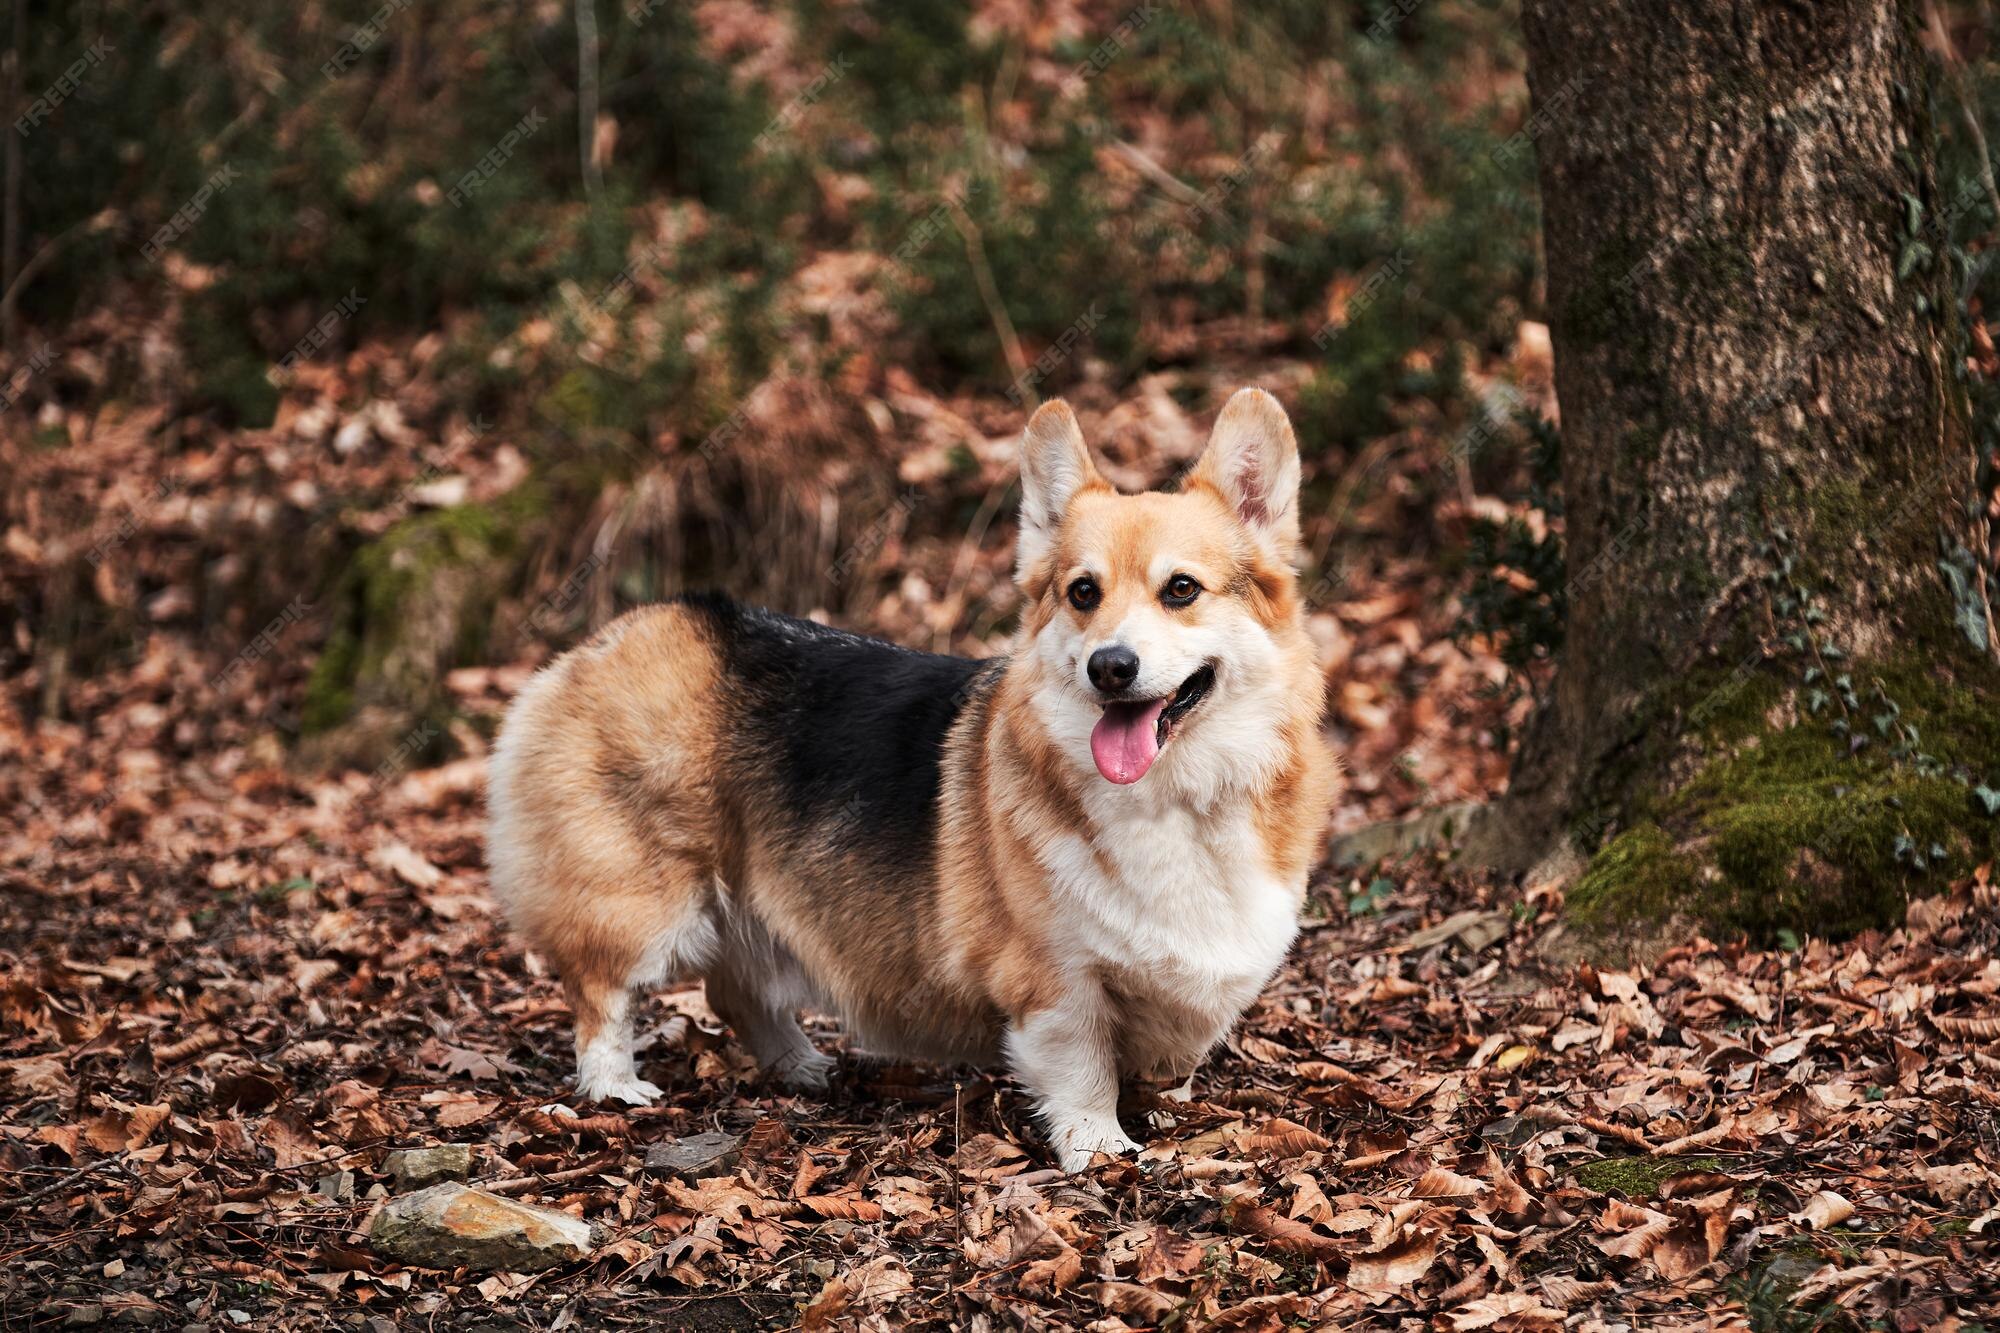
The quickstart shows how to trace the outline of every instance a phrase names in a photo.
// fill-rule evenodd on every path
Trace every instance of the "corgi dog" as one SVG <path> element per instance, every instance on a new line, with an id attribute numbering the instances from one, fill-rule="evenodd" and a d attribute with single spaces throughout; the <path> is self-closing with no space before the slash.
<path id="1" fill-rule="evenodd" d="M 833 1062 L 800 1028 L 802 1007 L 836 1015 L 862 1050 L 895 1058 L 982 1063 L 1003 1060 L 1030 1093 L 1063 1169 L 1137 1149 L 1116 1115 L 1121 1075 L 1173 1083 L 1190 1075 L 1284 960 L 1327 822 L 1337 768 L 1320 735 L 1324 688 L 1298 594 L 1300 462 L 1290 421 L 1270 394 L 1244 389 L 1225 406 L 1202 456 L 1175 493 L 1120 494 L 1096 471 L 1071 408 L 1059 399 L 1039 407 L 1023 433 L 1016 580 L 1023 599 L 1020 628 L 1006 656 L 980 661 L 927 654 L 701 594 L 628 612 L 533 677 L 512 703 L 490 764 L 489 857 L 493 888 L 526 941 L 556 968 L 575 1016 L 579 1095 L 641 1104 L 661 1094 L 635 1067 L 630 1008 L 633 990 L 702 978 L 710 1004 L 769 1075 L 800 1089 L 824 1088 Z"/>

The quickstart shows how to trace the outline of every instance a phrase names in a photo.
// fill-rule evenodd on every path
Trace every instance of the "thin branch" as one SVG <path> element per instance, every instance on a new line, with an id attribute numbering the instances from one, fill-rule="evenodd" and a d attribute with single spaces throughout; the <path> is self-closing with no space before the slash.
<path id="1" fill-rule="evenodd" d="M 0 295 L 0 328 L 9 329 L 13 327 L 19 294 L 27 287 L 31 280 L 52 262 L 67 244 L 79 234 L 100 229 L 106 214 L 101 213 L 76 222 L 44 243 L 13 277 Z"/>
<path id="2" fill-rule="evenodd" d="M 1149 180 L 1182 205 L 1193 206 L 1202 203 L 1203 194 L 1174 175 L 1154 158 L 1132 143 L 1121 138 L 1110 141 L 1110 148 Z"/>
<path id="3" fill-rule="evenodd" d="M 479 1182 L 475 1187 L 494 1194 L 509 1195 L 530 1192 L 541 1186 L 566 1184 L 601 1172 L 620 1163 L 626 1154 L 621 1149 L 612 1149 L 580 1166 L 546 1174 L 532 1174 L 491 1182 Z"/>
<path id="4" fill-rule="evenodd" d="M 17 283 L 21 229 L 21 199 L 22 171 L 21 134 L 8 134 L 5 155 L 4 226 L 0 228 L 0 282 L 4 283 L 9 298 L 0 305 L 0 341 L 9 351 L 14 347 L 16 329 L 15 306 L 12 297 Z M 26 0 L 15 0 L 12 6 L 12 41 L 7 57 L 7 114 L 10 122 L 21 114 L 26 31 L 25 24 Z"/>
<path id="5" fill-rule="evenodd" d="M 579 149 L 585 187 L 591 201 L 595 203 L 602 188 L 601 170 L 596 160 L 595 141 L 598 112 L 598 32 L 593 0 L 576 0 L 575 8 L 578 45 L 578 119 Z"/>
<path id="6" fill-rule="evenodd" d="M 1030 370 L 1016 332 L 1000 294 L 984 249 L 980 231 L 958 199 L 948 196 L 944 201 L 965 243 L 976 286 L 987 309 L 1009 367 L 1010 383 L 1021 384 Z"/>
<path id="7" fill-rule="evenodd" d="M 0 1201 L 0 1211 L 9 1211 L 28 1206 L 57 1193 L 73 1188 L 81 1179 L 108 1168 L 123 1165 L 125 1159 L 123 1153 L 115 1156 L 104 1158 L 87 1166 L 66 1171 L 63 1178 L 31 1193 Z"/>
<path id="8" fill-rule="evenodd" d="M 2000 185 L 1996 185 L 1991 153 L 1981 125 L 1977 98 L 1965 74 L 1963 61 L 1956 50 L 1936 5 L 1927 0 L 1926 7 L 1927 24 L 1938 47 L 1943 66 L 1957 96 L 1962 117 L 1975 145 L 1979 170 L 1996 223 L 2000 223 Z"/>

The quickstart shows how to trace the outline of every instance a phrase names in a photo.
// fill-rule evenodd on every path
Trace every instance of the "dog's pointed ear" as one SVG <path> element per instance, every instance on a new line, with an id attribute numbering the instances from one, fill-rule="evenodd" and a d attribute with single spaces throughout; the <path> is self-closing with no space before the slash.
<path id="1" fill-rule="evenodd" d="M 1234 394 L 1219 416 L 1206 449 L 1188 476 L 1188 483 L 1212 489 L 1231 506 L 1245 526 L 1271 542 L 1284 559 L 1295 564 L 1300 554 L 1301 534 L 1299 510 L 1300 462 L 1295 435 L 1286 413 L 1276 399 L 1262 389 L 1246 388 Z"/>
<path id="2" fill-rule="evenodd" d="M 1075 415 L 1066 402 L 1058 398 L 1041 405 L 1031 417 L 1022 437 L 1020 469 L 1022 492 L 1015 581 L 1025 588 L 1034 582 L 1036 572 L 1049 556 L 1065 514 L 1073 498 L 1085 488 L 1104 485 L 1091 460 Z"/>

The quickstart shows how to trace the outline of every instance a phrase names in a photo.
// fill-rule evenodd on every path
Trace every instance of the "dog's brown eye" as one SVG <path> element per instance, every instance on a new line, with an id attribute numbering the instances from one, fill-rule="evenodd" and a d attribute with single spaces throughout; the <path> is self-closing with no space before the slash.
<path id="1" fill-rule="evenodd" d="M 1201 585 L 1193 578 L 1184 574 L 1178 574 L 1170 578 L 1162 594 L 1164 601 L 1171 606 L 1185 606 L 1191 603 L 1201 591 Z"/>
<path id="2" fill-rule="evenodd" d="M 1070 584 L 1067 590 L 1068 599 L 1077 610 L 1087 612 L 1093 609 L 1101 600 L 1101 592 L 1094 580 L 1086 576 L 1078 578 Z"/>

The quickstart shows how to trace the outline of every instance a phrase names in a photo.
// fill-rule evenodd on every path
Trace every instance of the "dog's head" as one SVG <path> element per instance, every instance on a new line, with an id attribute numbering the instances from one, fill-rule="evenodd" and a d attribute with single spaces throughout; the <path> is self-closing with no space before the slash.
<path id="1" fill-rule="evenodd" d="M 1028 601 L 1023 650 L 1037 665 L 1036 711 L 1059 749 L 1118 785 L 1137 783 L 1158 765 L 1176 789 L 1208 792 L 1267 768 L 1284 727 L 1305 707 L 1317 713 L 1317 683 L 1299 609 L 1295 568 L 1300 557 L 1299 460 L 1294 433 L 1280 404 L 1261 389 L 1237 392 L 1220 415 L 1205 451 L 1176 493 L 1120 494 L 1097 473 L 1072 410 L 1059 399 L 1037 409 L 1024 434 L 1021 471 L 1023 491 L 1016 577 Z"/>

